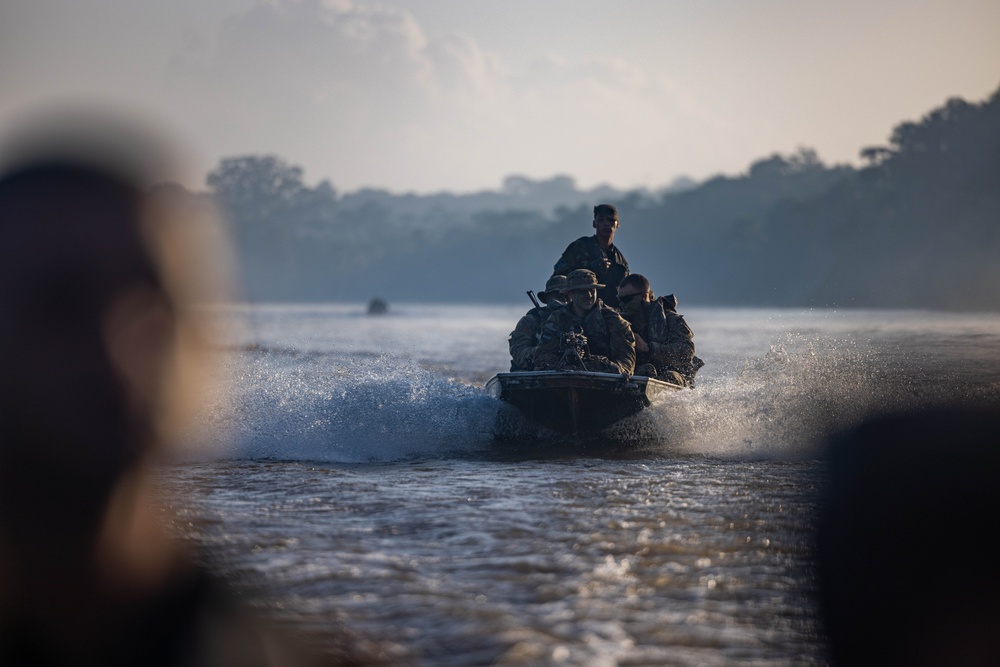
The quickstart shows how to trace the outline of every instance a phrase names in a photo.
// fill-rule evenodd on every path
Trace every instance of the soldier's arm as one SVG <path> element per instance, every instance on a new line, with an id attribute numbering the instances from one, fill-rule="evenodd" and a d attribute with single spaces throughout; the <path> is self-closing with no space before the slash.
<path id="1" fill-rule="evenodd" d="M 553 369 L 560 361 L 562 354 L 560 347 L 561 333 L 559 329 L 557 317 L 550 317 L 542 326 L 540 339 L 534 354 L 534 370 L 546 370 Z"/>
<path id="2" fill-rule="evenodd" d="M 650 347 L 650 354 L 657 360 L 669 365 L 686 364 L 691 362 L 695 352 L 693 340 L 693 332 L 680 315 L 668 313 L 666 331 L 664 336 L 661 340 L 653 341 L 647 341 Z"/>
<path id="3" fill-rule="evenodd" d="M 526 314 L 519 321 L 509 337 L 509 349 L 513 362 L 520 368 L 529 369 L 533 368 L 535 351 L 537 343 L 538 323 L 536 318 L 530 314 Z"/>
<path id="4" fill-rule="evenodd" d="M 570 244 L 565 250 L 560 258 L 554 266 L 553 275 L 568 275 L 572 270 L 583 268 L 588 268 L 589 258 L 581 242 L 581 238 Z"/>
<path id="5" fill-rule="evenodd" d="M 609 360 L 618 368 L 618 372 L 629 376 L 634 372 L 636 355 L 634 335 L 628 322 L 613 311 L 609 311 L 611 316 L 606 317 L 610 334 L 611 354 Z"/>

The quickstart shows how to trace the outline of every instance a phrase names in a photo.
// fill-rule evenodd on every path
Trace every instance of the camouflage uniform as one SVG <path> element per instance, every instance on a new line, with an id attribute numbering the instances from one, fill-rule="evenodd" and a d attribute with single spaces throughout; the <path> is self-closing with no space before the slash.
<path id="1" fill-rule="evenodd" d="M 548 318 L 542 328 L 541 338 L 535 353 L 535 368 L 541 370 L 556 370 L 563 358 L 562 342 L 564 334 L 574 331 L 574 327 L 580 327 L 587 339 L 587 351 L 584 358 L 587 370 L 632 375 L 635 365 L 634 337 L 628 323 L 615 311 L 599 301 L 583 318 L 576 317 L 571 305 L 560 306 Z M 580 370 L 569 365 L 569 369 Z"/>
<path id="2" fill-rule="evenodd" d="M 544 306 L 532 308 L 519 320 L 515 328 L 510 334 L 508 339 L 510 352 L 512 359 L 510 371 L 530 371 L 535 369 L 534 358 L 543 324 L 554 311 L 564 305 L 554 301 Z"/>
<path id="3" fill-rule="evenodd" d="M 566 276 L 557 274 L 550 277 L 546 283 L 544 290 L 538 293 L 538 299 L 545 305 L 532 308 L 520 319 L 515 328 L 508 337 L 509 348 L 512 359 L 510 372 L 534 370 L 533 359 L 540 335 L 542 325 L 550 314 L 562 304 L 553 300 L 557 295 L 562 294 L 567 284 Z"/>
<path id="4" fill-rule="evenodd" d="M 589 269 L 595 273 L 599 282 L 605 286 L 598 289 L 598 296 L 606 304 L 614 308 L 618 308 L 617 286 L 624 277 L 629 274 L 629 263 L 613 243 L 607 250 L 600 247 L 596 235 L 580 237 L 569 245 L 555 265 L 553 273 L 567 275 L 575 269 Z M 604 258 L 611 262 L 610 267 L 604 268 Z"/>
<path id="5" fill-rule="evenodd" d="M 672 294 L 646 303 L 638 302 L 635 307 L 627 306 L 623 307 L 622 314 L 629 322 L 633 330 L 639 334 L 648 345 L 649 351 L 636 351 L 636 366 L 640 367 L 649 363 L 656 370 L 656 377 L 693 387 L 695 373 L 705 363 L 696 357 L 692 331 L 681 316 L 676 311 L 677 300 Z"/>

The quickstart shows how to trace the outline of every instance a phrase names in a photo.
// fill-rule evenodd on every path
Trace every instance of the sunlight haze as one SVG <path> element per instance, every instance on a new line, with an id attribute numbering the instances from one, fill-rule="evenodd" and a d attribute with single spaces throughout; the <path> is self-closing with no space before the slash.
<path id="1" fill-rule="evenodd" d="M 328 179 L 340 193 L 371 186 L 398 192 L 474 191 L 499 188 L 505 175 L 538 178 L 569 174 L 582 189 L 606 183 L 620 188 L 665 186 L 681 175 L 698 179 L 742 172 L 757 158 L 811 146 L 826 163 L 853 163 L 864 146 L 884 144 L 896 123 L 916 119 L 954 95 L 979 102 L 1000 85 L 1000 4 L 994 0 L 801 2 L 788 0 L 682 2 L 511 1 L 490 3 L 453 0 L 308 1 L 184 0 L 165 4 L 119 0 L 14 0 L 0 5 L 0 126 L 6 129 L 43 109 L 76 105 L 113 108 L 142 116 L 176 138 L 195 159 L 191 187 L 204 188 L 204 175 L 228 155 L 273 154 L 304 168 L 308 182 Z"/>

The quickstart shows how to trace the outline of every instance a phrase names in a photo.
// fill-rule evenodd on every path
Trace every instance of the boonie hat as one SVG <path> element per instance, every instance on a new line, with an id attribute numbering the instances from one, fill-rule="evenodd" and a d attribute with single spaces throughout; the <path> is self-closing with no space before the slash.
<path id="1" fill-rule="evenodd" d="M 568 274 L 567 279 L 567 284 L 565 291 L 602 288 L 606 285 L 599 284 L 595 273 L 587 269 L 577 269 Z"/>
<path id="2" fill-rule="evenodd" d="M 547 303 L 552 295 L 566 291 L 567 277 L 560 274 L 555 274 L 547 280 L 544 290 L 538 293 L 538 298 L 543 303 Z"/>

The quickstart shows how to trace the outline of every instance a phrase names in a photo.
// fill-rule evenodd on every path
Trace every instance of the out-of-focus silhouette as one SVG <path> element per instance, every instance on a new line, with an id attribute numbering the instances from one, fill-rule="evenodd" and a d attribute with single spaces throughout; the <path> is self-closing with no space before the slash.
<path id="1" fill-rule="evenodd" d="M 91 154 L 47 145 L 0 170 L 0 665 L 218 665 L 361 664 L 350 655 L 320 660 L 293 650 L 287 638 L 259 620 L 225 583 L 198 564 L 166 533 L 149 473 L 176 432 L 187 424 L 188 407 L 198 396 L 197 372 L 206 361 L 191 308 L 199 283 L 184 236 L 196 222 L 171 187 L 151 191 L 136 163 L 107 157 L 127 153 L 120 144 Z"/>
<path id="2" fill-rule="evenodd" d="M 817 561 L 821 609 L 836 665 L 994 665 L 1000 652 L 1000 585 L 994 573 L 1000 497 L 1000 412 L 967 408 L 940 408 L 921 413 L 880 416 L 834 438 L 829 447 L 830 481 L 823 501 L 817 533 Z"/>

